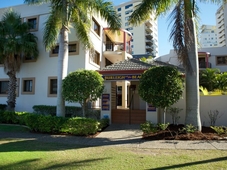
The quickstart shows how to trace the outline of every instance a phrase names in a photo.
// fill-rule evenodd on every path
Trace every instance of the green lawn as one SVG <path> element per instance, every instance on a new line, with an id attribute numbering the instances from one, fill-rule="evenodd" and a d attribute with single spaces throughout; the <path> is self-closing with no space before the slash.
<path id="1" fill-rule="evenodd" d="M 77 146 L 70 144 L 49 143 L 38 141 L 34 139 L 5 139 L 0 137 L 0 169 L 7 170 L 26 170 L 57 169 L 64 170 L 64 169 L 68 170 L 73 169 L 80 170 L 141 170 L 145 169 L 162 170 L 166 169 L 199 170 L 203 169 L 210 170 L 222 170 L 227 169 L 227 151 L 213 150 L 179 150 L 157 149 L 146 149 L 126 148 L 117 146 L 115 147 L 87 147 Z M 0 126 L 0 131 L 12 131 L 13 127 L 9 126 L 8 128 Z M 19 131 L 17 126 L 16 130 L 14 131 Z M 23 127 L 21 127 L 23 132 Z"/>
<path id="2" fill-rule="evenodd" d="M 29 130 L 29 128 L 25 126 L 15 125 L 4 124 L 0 124 L 0 131 L 9 132 L 28 132 Z"/>
<path id="3" fill-rule="evenodd" d="M 204 169 L 208 170 L 219 169 L 227 169 L 227 151 L 207 150 L 209 151 L 199 150 L 177 150 L 155 149 L 141 149 L 117 147 L 87 147 L 85 148 L 76 146 L 53 143 L 44 143 L 33 140 L 0 139 L 0 169 L 8 170 L 9 169 L 30 169 L 28 170 L 37 169 L 77 169 L 92 170 L 96 169 L 99 170 L 114 169 L 118 170 L 123 169 L 121 170 L 160 169 L 160 170 L 167 169 L 178 169 L 199 170 Z"/>

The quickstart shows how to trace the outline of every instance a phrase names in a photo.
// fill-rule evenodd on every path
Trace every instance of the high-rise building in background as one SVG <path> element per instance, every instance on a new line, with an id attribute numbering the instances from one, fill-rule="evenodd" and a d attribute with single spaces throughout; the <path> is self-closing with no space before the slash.
<path id="1" fill-rule="evenodd" d="M 225 5 L 223 5 L 217 10 L 216 15 L 216 25 L 218 38 L 217 36 L 218 44 L 218 46 L 222 47 L 227 45 L 226 41 L 227 37 L 226 38 L 227 34 L 226 30 L 227 16 L 227 4 Z"/>
<path id="2" fill-rule="evenodd" d="M 158 55 L 158 29 L 157 20 L 155 20 L 155 17 L 154 12 L 151 12 L 150 17 L 150 19 L 148 20 L 143 24 L 139 26 L 133 26 L 129 24 L 128 20 L 131 14 L 132 14 L 136 7 L 140 2 L 137 0 L 132 0 L 127 2 L 126 2 L 116 6 L 115 7 L 122 21 L 122 28 L 132 33 L 133 37 L 131 41 L 132 54 L 134 58 L 145 57 L 151 56 L 153 57 L 157 57 Z"/>
<path id="3" fill-rule="evenodd" d="M 218 47 L 217 36 L 217 31 L 216 26 L 212 25 L 202 25 L 200 29 L 200 40 L 199 47 L 202 48 Z"/>

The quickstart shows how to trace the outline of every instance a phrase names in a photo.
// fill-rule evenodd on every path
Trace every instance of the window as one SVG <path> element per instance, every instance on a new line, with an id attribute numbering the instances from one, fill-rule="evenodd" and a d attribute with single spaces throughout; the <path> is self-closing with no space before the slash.
<path id="1" fill-rule="evenodd" d="M 129 23 L 127 22 L 126 21 L 125 26 L 129 26 Z"/>
<path id="2" fill-rule="evenodd" d="M 121 11 L 121 8 L 118 8 L 118 11 Z"/>
<path id="3" fill-rule="evenodd" d="M 23 61 L 24 63 L 31 62 L 35 62 L 36 60 L 37 59 L 32 56 L 27 56 L 23 58 L 25 59 Z"/>
<path id="4" fill-rule="evenodd" d="M 125 21 L 128 21 L 129 20 L 129 16 L 127 16 L 126 18 L 125 16 Z"/>
<path id="5" fill-rule="evenodd" d="M 0 97 L 7 97 L 8 95 L 8 87 L 9 79 L 0 79 Z M 18 77 L 17 81 L 16 94 L 17 98 L 19 93 L 19 87 L 18 89 L 19 86 L 18 85 L 20 80 Z"/>
<path id="6" fill-rule="evenodd" d="M 69 55 L 78 55 L 79 53 L 79 42 L 70 42 L 68 46 L 68 49 Z M 59 49 L 59 45 L 56 45 L 58 46 L 54 46 L 56 47 L 52 49 L 50 53 L 50 57 L 54 57 L 58 56 Z"/>
<path id="7" fill-rule="evenodd" d="M 216 64 L 219 65 L 227 65 L 227 56 L 217 56 L 216 59 Z"/>
<path id="8" fill-rule="evenodd" d="M 125 8 L 126 9 L 127 9 L 133 6 L 133 4 L 128 4 L 130 5 L 126 5 Z"/>
<path id="9" fill-rule="evenodd" d="M 91 56 L 91 61 L 96 64 L 99 65 L 100 65 L 100 53 L 99 53 L 96 51 L 94 51 Z"/>
<path id="10" fill-rule="evenodd" d="M 36 17 L 31 17 L 27 18 L 27 21 L 30 25 L 30 31 L 38 31 L 38 16 L 34 16 Z"/>
<path id="11" fill-rule="evenodd" d="M 126 28 L 127 31 L 133 30 L 133 27 L 128 27 L 130 28 Z"/>
<path id="12" fill-rule="evenodd" d="M 7 96 L 8 90 L 8 86 L 9 80 L 0 80 L 0 96 Z"/>
<path id="13" fill-rule="evenodd" d="M 57 97 L 57 77 L 49 77 L 48 80 L 48 97 Z"/>
<path id="14" fill-rule="evenodd" d="M 132 13 L 134 11 L 132 10 L 129 10 L 125 11 L 125 13 L 126 15 Z"/>
<path id="15" fill-rule="evenodd" d="M 92 19 L 92 27 L 94 31 L 95 33 L 96 31 L 96 34 L 100 36 L 100 26 L 97 21 L 93 18 Z"/>
<path id="16" fill-rule="evenodd" d="M 22 78 L 22 92 L 20 93 L 25 94 L 34 94 L 35 92 L 35 78 Z"/>

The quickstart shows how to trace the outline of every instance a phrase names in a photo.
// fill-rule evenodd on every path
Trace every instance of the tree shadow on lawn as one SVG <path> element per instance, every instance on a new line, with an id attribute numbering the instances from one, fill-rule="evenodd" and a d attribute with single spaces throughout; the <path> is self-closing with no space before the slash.
<path id="1" fill-rule="evenodd" d="M 130 144 L 130 146 L 135 145 L 135 147 L 140 143 L 141 139 L 142 138 L 135 138 L 137 139 L 131 138 L 132 139 L 118 138 L 114 139 L 114 141 L 109 139 L 110 138 L 94 137 L 88 137 L 65 135 L 52 135 L 48 134 L 32 133 L 31 132 L 25 133 L 20 133 L 0 132 L 0 152 L 26 151 L 58 151 L 62 150 L 75 149 L 91 147 L 102 146 L 112 146 L 117 145 Z"/>
<path id="2" fill-rule="evenodd" d="M 226 157 L 222 157 L 211 159 L 199 161 L 186 163 L 175 165 L 161 167 L 149 169 L 150 170 L 161 170 L 165 169 L 165 170 L 169 169 L 173 169 L 185 167 L 186 169 L 186 167 L 196 165 L 209 163 L 209 164 L 213 162 L 223 161 L 227 161 L 227 157 L 225 156 Z"/>
<path id="3" fill-rule="evenodd" d="M 89 165 L 93 162 L 102 161 L 107 159 L 109 158 L 101 158 L 97 159 L 88 159 L 80 161 L 68 161 L 63 163 L 59 163 L 55 161 L 56 162 L 48 163 L 48 166 L 42 168 L 47 169 L 60 169 L 58 168 L 65 169 L 69 169 L 73 168 L 78 169 L 80 167 L 91 166 Z M 34 169 L 34 165 L 35 165 L 41 161 L 41 159 L 28 159 L 30 160 L 25 160 L 9 164 L 5 165 L 0 165 L 0 169 L 19 169 L 22 167 L 26 167 L 28 169 Z"/>

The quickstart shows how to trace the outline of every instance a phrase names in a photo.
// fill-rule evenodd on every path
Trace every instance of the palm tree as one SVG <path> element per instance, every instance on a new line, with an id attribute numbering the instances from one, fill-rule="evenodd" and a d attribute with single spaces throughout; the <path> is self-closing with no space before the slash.
<path id="1" fill-rule="evenodd" d="M 16 99 L 16 94 L 17 82 L 16 73 L 19 72 L 20 68 L 22 62 L 25 57 L 33 57 L 34 59 L 38 57 L 37 37 L 33 35 L 33 34 L 29 32 L 30 25 L 26 22 L 22 22 L 20 15 L 13 11 L 14 10 L 9 10 L 3 14 L 2 18 L 0 22 L 0 61 L 3 63 L 5 72 L 9 76 L 8 93 L 7 106 L 7 110 L 15 111 Z"/>
<path id="2" fill-rule="evenodd" d="M 171 10 L 172 10 L 170 17 L 172 26 L 172 29 L 170 35 L 170 40 L 173 40 L 173 47 L 177 54 L 179 59 L 182 63 L 185 69 L 186 83 L 186 115 L 185 124 L 191 124 L 197 127 L 198 131 L 201 131 L 200 106 L 199 85 L 199 79 L 198 56 L 197 47 L 196 26 L 195 21 L 198 17 L 198 8 L 196 4 L 196 0 L 142 0 L 142 2 L 137 6 L 135 10 L 132 14 L 129 21 L 131 23 L 137 25 L 149 19 L 151 11 L 155 11 L 157 16 L 164 14 Z M 200 0 L 200 2 L 206 2 L 219 3 L 226 2 L 226 0 Z"/>
<path id="3" fill-rule="evenodd" d="M 43 39 L 44 44 L 47 50 L 49 50 L 55 46 L 59 35 L 59 42 L 58 65 L 58 80 L 57 87 L 58 85 L 57 94 L 57 116 L 65 117 L 65 113 L 64 100 L 62 94 L 62 80 L 67 76 L 68 62 L 68 41 L 69 27 L 72 25 L 76 32 L 79 39 L 83 44 L 86 49 L 91 49 L 92 45 L 90 41 L 89 30 L 90 32 L 90 14 L 94 12 L 99 13 L 101 17 L 103 17 L 107 22 L 112 30 L 117 30 L 121 27 L 121 23 L 117 14 L 113 7 L 112 2 L 107 2 L 104 0 L 26 0 L 23 2 L 30 4 L 37 4 L 45 2 L 51 2 L 51 10 L 50 15 L 46 23 Z"/>
<path id="4" fill-rule="evenodd" d="M 208 90 L 208 91 L 212 91 L 216 89 L 217 87 L 218 89 L 218 83 L 217 78 L 218 76 L 216 75 L 221 75 L 220 72 L 220 70 L 216 68 L 212 69 L 213 68 L 207 68 L 204 70 L 200 71 L 200 74 L 199 79 L 200 77 L 199 82 L 201 87 L 202 86 Z"/>

